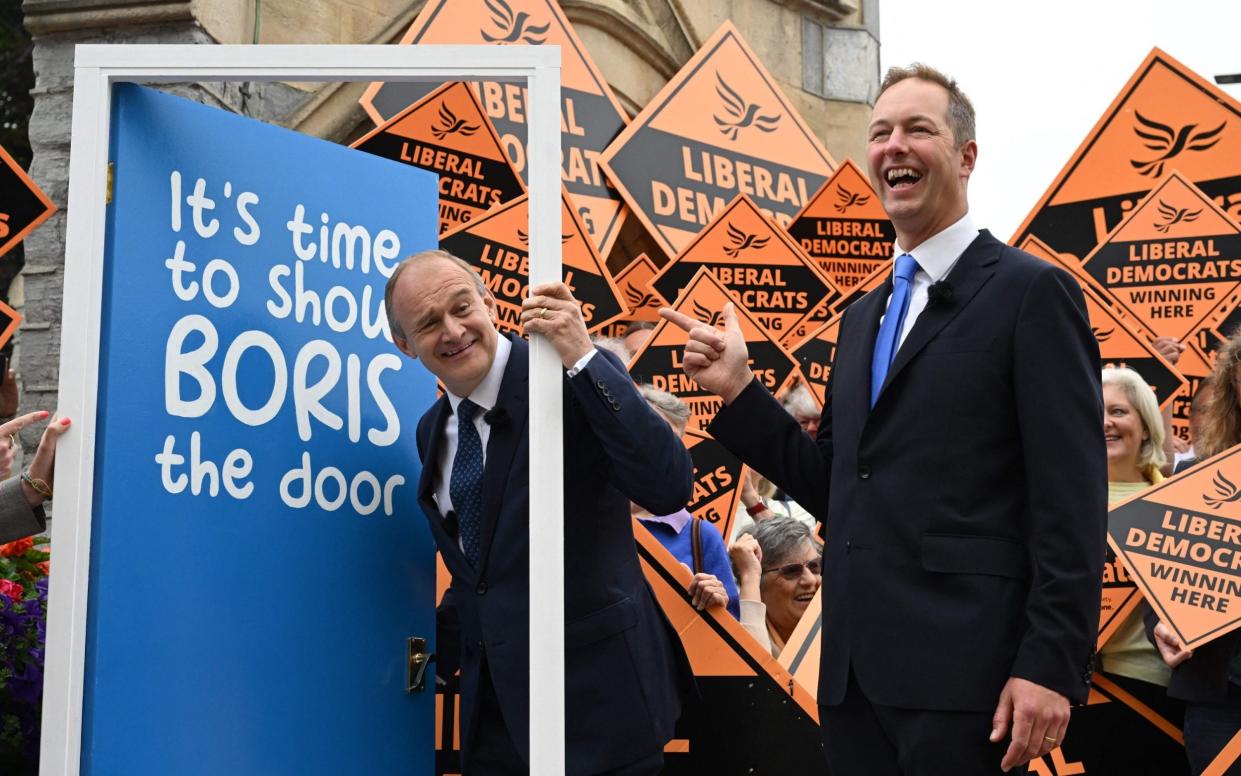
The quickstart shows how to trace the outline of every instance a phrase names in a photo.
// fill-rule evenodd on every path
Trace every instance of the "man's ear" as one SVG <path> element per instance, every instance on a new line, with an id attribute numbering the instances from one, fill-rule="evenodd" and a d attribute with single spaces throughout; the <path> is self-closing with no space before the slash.
<path id="1" fill-rule="evenodd" d="M 978 150 L 977 144 L 975 140 L 970 140 L 965 143 L 961 149 L 962 158 L 961 165 L 961 173 L 963 180 L 967 182 L 974 169 L 976 163 Z"/>
<path id="2" fill-rule="evenodd" d="M 489 288 L 483 296 L 483 304 L 493 325 L 498 328 L 498 313 L 496 300 Z"/>
<path id="3" fill-rule="evenodd" d="M 401 337 L 394 336 L 393 339 L 395 345 L 401 352 L 413 359 L 417 359 L 416 353 L 410 348 L 406 339 Z"/>

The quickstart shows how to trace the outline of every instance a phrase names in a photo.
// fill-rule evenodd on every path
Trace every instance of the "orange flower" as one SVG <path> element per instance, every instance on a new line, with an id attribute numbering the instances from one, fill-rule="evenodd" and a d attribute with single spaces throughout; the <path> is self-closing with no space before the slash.
<path id="1" fill-rule="evenodd" d="M 34 565 L 42 571 L 44 575 L 50 575 L 50 561 L 41 561 Z"/>
<path id="2" fill-rule="evenodd" d="M 26 537 L 0 546 L 0 557 L 20 557 L 30 550 L 33 546 L 34 542 L 32 537 Z"/>

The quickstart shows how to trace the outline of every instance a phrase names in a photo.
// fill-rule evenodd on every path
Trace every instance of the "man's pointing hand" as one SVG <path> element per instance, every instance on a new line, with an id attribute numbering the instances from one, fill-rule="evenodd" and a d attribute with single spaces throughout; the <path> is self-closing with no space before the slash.
<path id="1" fill-rule="evenodd" d="M 722 331 L 672 309 L 662 307 L 659 312 L 664 319 L 686 331 L 689 335 L 683 358 L 683 368 L 686 374 L 703 388 L 720 396 L 729 405 L 754 378 L 748 364 L 748 350 L 738 322 L 734 304 L 729 301 L 724 308 L 722 316 L 724 327 Z"/>

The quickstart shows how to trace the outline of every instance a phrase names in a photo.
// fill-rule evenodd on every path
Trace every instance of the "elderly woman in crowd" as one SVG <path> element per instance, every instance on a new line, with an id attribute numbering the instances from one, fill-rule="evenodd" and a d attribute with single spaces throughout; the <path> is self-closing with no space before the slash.
<path id="1" fill-rule="evenodd" d="M 45 411 L 27 413 L 0 425 L 0 442 L 5 448 L 0 457 L 0 476 L 5 477 L 0 484 L 0 544 L 42 532 L 47 526 L 42 503 L 52 497 L 55 449 L 59 437 L 71 426 L 68 418 L 53 419 L 46 428 L 29 466 L 19 475 L 9 477 L 20 453 L 17 434 L 25 427 L 50 415 Z"/>
<path id="2" fill-rule="evenodd" d="M 730 549 L 737 576 L 741 599 L 741 623 L 773 656 L 778 657 L 820 586 L 822 567 L 822 548 L 812 537 L 810 529 L 798 520 L 787 517 L 774 517 L 757 523 L 738 539 Z"/>
<path id="3" fill-rule="evenodd" d="M 1186 649 L 1176 634 L 1151 611 L 1146 616 L 1147 628 L 1164 661 L 1172 669 L 1168 695 L 1185 702 L 1183 733 L 1187 757 L 1193 773 L 1201 773 L 1241 728 L 1241 631 L 1234 631 L 1190 651 Z M 1212 394 L 1196 414 L 1202 415 L 1194 433 L 1193 450 L 1199 460 L 1207 459 L 1241 443 L 1241 332 L 1241 328 L 1217 351 L 1214 369 L 1209 379 Z"/>
<path id="4" fill-rule="evenodd" d="M 740 617 L 738 592 L 732 576 L 728 554 L 719 531 L 711 525 L 694 524 L 695 518 L 684 508 L 672 515 L 654 516 L 638 505 L 631 503 L 631 512 L 664 547 L 694 574 L 689 590 L 693 605 L 700 611 L 715 605 L 724 606 L 735 619 Z M 689 406 L 673 395 L 647 384 L 640 384 L 639 390 L 648 405 L 667 421 L 680 438 L 684 436 L 690 413 Z"/>

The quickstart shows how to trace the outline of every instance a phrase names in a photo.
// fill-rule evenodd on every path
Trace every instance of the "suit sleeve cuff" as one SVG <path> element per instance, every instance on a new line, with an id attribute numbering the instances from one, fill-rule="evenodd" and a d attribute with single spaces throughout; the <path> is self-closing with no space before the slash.
<path id="1" fill-rule="evenodd" d="M 596 354 L 597 350 L 593 348 L 575 363 L 566 373 L 568 378 L 573 378 L 585 368 Z"/>

